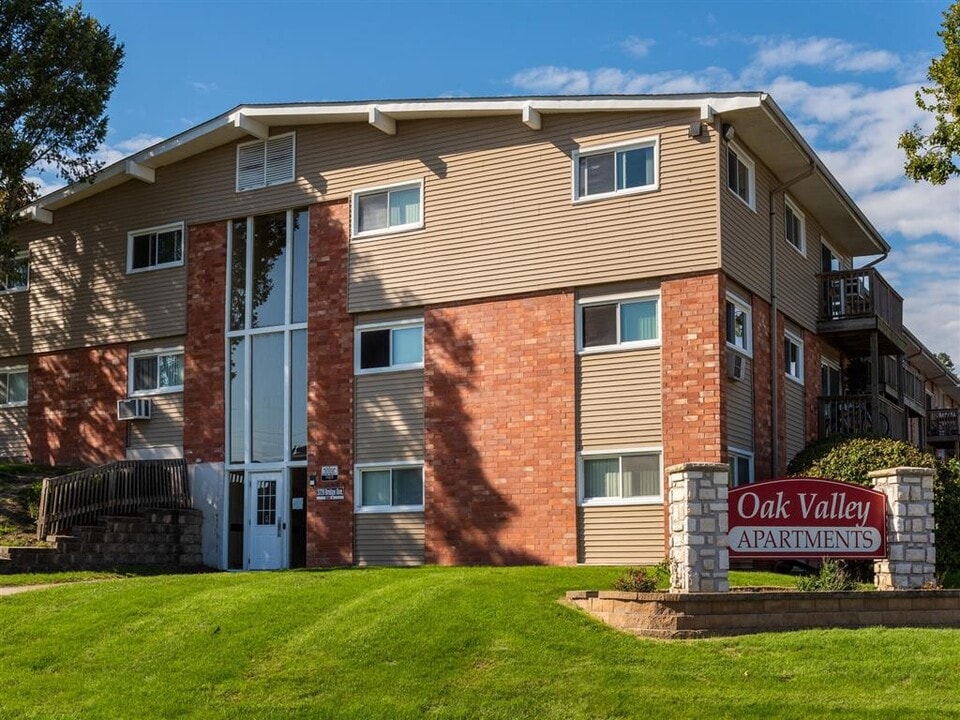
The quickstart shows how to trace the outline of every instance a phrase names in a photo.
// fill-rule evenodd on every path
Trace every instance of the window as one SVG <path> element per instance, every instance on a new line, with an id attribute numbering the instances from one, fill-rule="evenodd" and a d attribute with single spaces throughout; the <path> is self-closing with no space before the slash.
<path id="1" fill-rule="evenodd" d="M 131 395 L 157 394 L 182 391 L 184 371 L 182 347 L 131 353 L 129 365 L 129 386 Z"/>
<path id="2" fill-rule="evenodd" d="M 753 454 L 749 452 L 733 448 L 728 448 L 729 461 L 730 467 L 730 487 L 736 487 L 753 483 L 754 479 L 753 472 Z"/>
<path id="3" fill-rule="evenodd" d="M 421 181 L 399 185 L 356 191 L 353 195 L 353 233 L 354 237 L 388 233 L 421 228 L 423 224 L 422 199 L 423 195 L 423 185 Z"/>
<path id="4" fill-rule="evenodd" d="M 662 494 L 662 473 L 660 465 L 660 449 L 653 451 L 643 451 L 608 454 L 585 454 L 582 458 L 582 503 L 613 504 L 624 502 L 660 501 Z"/>
<path id="5" fill-rule="evenodd" d="M 842 376 L 840 368 L 838 364 L 825 358 L 821 358 L 821 396 L 834 397 L 842 395 Z"/>
<path id="6" fill-rule="evenodd" d="M 0 274 L 0 292 L 14 292 L 27 290 L 29 286 L 29 252 L 20 252 L 14 258 L 11 266 L 6 274 Z"/>
<path id="7" fill-rule="evenodd" d="M 841 261 L 839 256 L 827 243 L 821 236 L 821 272 L 835 272 L 841 270 Z"/>
<path id="8" fill-rule="evenodd" d="M 423 368 L 423 326 L 422 321 L 417 320 L 386 324 L 367 325 L 357 327 L 356 356 L 356 373 L 390 371 Z"/>
<path id="9" fill-rule="evenodd" d="M 735 144 L 728 144 L 727 157 L 728 186 L 750 209 L 755 209 L 755 165 Z"/>
<path id="10" fill-rule="evenodd" d="M 27 370 L 26 366 L 0 369 L 0 407 L 18 407 L 26 405 L 28 393 Z"/>
<path id="11" fill-rule="evenodd" d="M 236 188 L 237 192 L 292 182 L 295 175 L 295 133 L 288 133 L 263 140 L 244 143 L 237 146 L 237 161 Z"/>
<path id="12" fill-rule="evenodd" d="M 749 304 L 736 296 L 728 294 L 726 302 L 726 334 L 727 344 L 742 351 L 748 355 L 752 354 L 752 331 L 751 310 Z"/>
<path id="13" fill-rule="evenodd" d="M 784 338 L 784 366 L 786 376 L 800 383 L 803 383 L 803 342 L 799 337 L 787 331 Z"/>
<path id="14" fill-rule="evenodd" d="M 179 266 L 183 265 L 183 223 L 135 231 L 128 233 L 128 273 L 167 267 Z"/>
<path id="15" fill-rule="evenodd" d="M 585 350 L 607 349 L 655 346 L 659 341 L 659 297 L 634 297 L 610 301 L 592 300 L 581 305 L 580 312 L 581 347 Z"/>
<path id="16" fill-rule="evenodd" d="M 806 251 L 805 244 L 805 226 L 804 215 L 790 199 L 785 196 L 785 235 L 788 242 L 792 246 L 805 256 Z"/>
<path id="17" fill-rule="evenodd" d="M 358 466 L 356 474 L 359 486 L 356 494 L 356 511 L 361 512 L 406 511 L 418 511 L 423 509 L 424 502 L 423 485 L 423 469 L 421 464 L 397 465 Z"/>
<path id="18" fill-rule="evenodd" d="M 606 197 L 618 194 L 655 190 L 657 186 L 658 143 L 657 139 L 645 139 L 622 146 L 591 149 L 574 154 L 574 198 L 578 199 Z"/>

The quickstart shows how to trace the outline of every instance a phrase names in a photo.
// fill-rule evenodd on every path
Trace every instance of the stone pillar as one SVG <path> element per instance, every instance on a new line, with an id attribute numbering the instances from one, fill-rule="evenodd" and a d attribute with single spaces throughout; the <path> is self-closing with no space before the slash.
<path id="1" fill-rule="evenodd" d="M 874 561 L 875 583 L 878 589 L 914 589 L 933 584 L 936 580 L 935 571 L 934 514 L 933 470 L 926 468 L 901 467 L 877 471 L 869 474 L 877 490 L 883 492 L 887 498 L 887 558 Z"/>
<path id="2" fill-rule="evenodd" d="M 728 490 L 729 466 L 725 464 L 701 463 L 687 463 L 666 468 L 669 479 L 669 555 L 672 592 L 686 593 L 699 592 L 725 592 L 729 590 L 728 571 L 729 567 L 728 540 Z"/>

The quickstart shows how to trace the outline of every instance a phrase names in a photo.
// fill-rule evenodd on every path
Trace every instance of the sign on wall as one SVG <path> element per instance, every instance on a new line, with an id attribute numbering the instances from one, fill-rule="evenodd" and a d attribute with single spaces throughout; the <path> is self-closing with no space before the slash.
<path id="1" fill-rule="evenodd" d="M 728 496 L 729 530 L 728 539 L 730 557 L 755 559 L 772 558 L 881 558 L 886 556 L 886 496 L 880 492 L 855 485 L 817 478 L 792 478 L 767 481 L 731 489 Z"/>

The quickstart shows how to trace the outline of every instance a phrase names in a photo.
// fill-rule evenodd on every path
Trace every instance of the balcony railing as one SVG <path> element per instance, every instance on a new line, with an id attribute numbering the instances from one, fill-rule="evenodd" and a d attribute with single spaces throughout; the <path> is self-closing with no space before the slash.
<path id="1" fill-rule="evenodd" d="M 896 334 L 902 333 L 902 299 L 876 270 L 872 268 L 857 269 L 824 273 L 820 275 L 820 321 L 837 321 L 870 318 L 879 318 Z"/>
<path id="2" fill-rule="evenodd" d="M 929 441 L 938 441 L 949 440 L 956 441 L 960 436 L 960 410 L 956 409 L 934 409 L 928 411 L 928 430 L 927 435 Z"/>
<path id="3" fill-rule="evenodd" d="M 904 410 L 881 398 L 879 402 L 879 427 L 874 426 L 872 399 L 870 395 L 843 395 L 841 396 L 824 396 L 819 399 L 820 411 L 820 437 L 827 437 L 831 435 L 872 435 L 904 440 Z"/>

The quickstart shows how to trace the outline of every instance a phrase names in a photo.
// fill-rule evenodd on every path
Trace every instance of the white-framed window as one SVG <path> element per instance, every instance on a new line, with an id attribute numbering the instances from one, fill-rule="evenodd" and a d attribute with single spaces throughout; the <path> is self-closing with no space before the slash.
<path id="1" fill-rule="evenodd" d="M 579 456 L 579 501 L 584 505 L 660 503 L 663 497 L 662 486 L 661 448 L 640 448 L 621 450 L 583 451 Z"/>
<path id="2" fill-rule="evenodd" d="M 726 297 L 726 338 L 727 344 L 749 356 L 752 355 L 752 312 L 750 303 L 729 292 Z"/>
<path id="3" fill-rule="evenodd" d="M 423 228 L 423 179 L 387 186 L 357 190 L 352 193 L 352 237 L 360 238 Z"/>
<path id="4" fill-rule="evenodd" d="M 787 377 L 797 382 L 802 384 L 804 380 L 803 355 L 803 342 L 801 338 L 790 331 L 786 331 L 784 335 L 784 369 Z"/>
<path id="5" fill-rule="evenodd" d="M 618 144 L 580 150 L 573 153 L 574 200 L 591 200 L 625 194 L 651 191 L 658 189 L 659 137 L 651 137 Z"/>
<path id="6" fill-rule="evenodd" d="M 840 255 L 821 234 L 820 238 L 821 248 L 821 271 L 825 273 L 828 272 L 834 272 L 842 270 L 842 260 Z"/>
<path id="7" fill-rule="evenodd" d="M 842 372 L 839 363 L 825 357 L 821 357 L 821 395 L 829 397 L 832 396 L 839 396 L 843 394 L 842 383 Z"/>
<path id="8" fill-rule="evenodd" d="M 128 373 L 130 395 L 137 396 L 179 392 L 183 391 L 184 365 L 183 347 L 145 350 L 130 353 Z"/>
<path id="9" fill-rule="evenodd" d="M 28 371 L 26 366 L 15 366 L 17 367 L 0 368 L 0 407 L 21 407 L 27 405 L 28 395 Z"/>
<path id="10" fill-rule="evenodd" d="M 167 225 L 132 231 L 128 233 L 127 273 L 134 273 L 183 265 L 184 235 L 184 223 L 173 223 Z"/>
<path id="11" fill-rule="evenodd" d="M 374 323 L 358 325 L 355 331 L 355 373 L 360 374 L 394 371 L 422 368 L 424 355 L 423 320 L 404 320 L 388 323 Z"/>
<path id="12" fill-rule="evenodd" d="M 12 262 L 10 269 L 5 273 L 0 275 L 0 293 L 19 292 L 28 290 L 29 286 L 29 251 L 21 251 L 16 254 Z"/>
<path id="13" fill-rule="evenodd" d="M 730 487 L 738 487 L 742 485 L 752 484 L 754 481 L 754 454 L 749 451 L 733 447 L 729 447 L 728 452 L 730 468 Z"/>
<path id="14" fill-rule="evenodd" d="M 755 164 L 735 143 L 727 143 L 727 164 L 728 186 L 748 207 L 755 211 Z"/>
<path id="15" fill-rule="evenodd" d="M 357 513 L 372 512 L 411 512 L 422 511 L 424 506 L 423 462 L 388 462 L 380 463 L 358 464 L 355 469 L 355 509 Z"/>
<path id="16" fill-rule="evenodd" d="M 788 243 L 804 256 L 806 255 L 805 229 L 805 217 L 798 207 L 789 197 L 785 195 L 784 200 L 785 236 Z"/>
<path id="17" fill-rule="evenodd" d="M 265 139 L 242 143 L 237 146 L 236 188 L 238 192 L 292 182 L 295 178 L 295 133 L 291 132 Z"/>
<path id="18" fill-rule="evenodd" d="M 660 318 L 659 293 L 655 291 L 647 293 L 584 299 L 579 302 L 577 324 L 580 351 L 585 353 L 609 350 L 654 347 L 660 343 Z"/>

